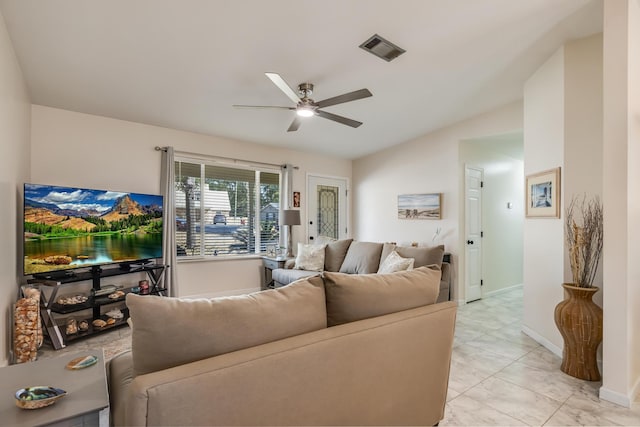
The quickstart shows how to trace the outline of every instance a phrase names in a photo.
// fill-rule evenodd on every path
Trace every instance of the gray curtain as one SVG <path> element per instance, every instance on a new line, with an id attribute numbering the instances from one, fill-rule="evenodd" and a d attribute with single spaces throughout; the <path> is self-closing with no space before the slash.
<path id="1" fill-rule="evenodd" d="M 175 213 L 175 195 L 174 186 L 175 180 L 174 151 L 173 147 L 165 147 L 161 149 L 162 153 L 161 178 L 161 191 L 164 198 L 163 221 L 164 226 L 163 233 L 163 264 L 169 265 L 169 269 L 165 272 L 164 281 L 164 285 L 168 291 L 168 295 L 175 297 L 179 296 L 179 291 L 176 272 L 177 264 L 175 226 L 176 222 Z"/>
<path id="2" fill-rule="evenodd" d="M 280 207 L 279 218 L 282 219 L 283 217 L 282 211 L 286 209 L 291 209 L 293 204 L 292 200 L 293 198 L 293 172 L 294 166 L 290 164 L 285 164 L 281 166 L 282 186 L 280 194 Z M 281 247 L 285 246 L 288 238 L 288 227 L 283 227 L 280 220 L 280 245 Z"/>

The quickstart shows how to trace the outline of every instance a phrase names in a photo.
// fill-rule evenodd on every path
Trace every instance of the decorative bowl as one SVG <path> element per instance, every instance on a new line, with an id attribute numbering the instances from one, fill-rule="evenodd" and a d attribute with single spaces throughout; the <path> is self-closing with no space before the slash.
<path id="1" fill-rule="evenodd" d="M 97 356 L 93 355 L 88 355 L 86 356 L 81 356 L 73 359 L 67 363 L 66 368 L 72 370 L 77 370 L 86 368 L 92 366 L 96 364 L 98 360 Z"/>
<path id="2" fill-rule="evenodd" d="M 54 403 L 58 399 L 66 395 L 68 393 L 64 390 L 48 386 L 31 386 L 19 390 L 15 393 L 16 405 L 17 406 L 23 409 L 36 409 L 48 406 Z"/>

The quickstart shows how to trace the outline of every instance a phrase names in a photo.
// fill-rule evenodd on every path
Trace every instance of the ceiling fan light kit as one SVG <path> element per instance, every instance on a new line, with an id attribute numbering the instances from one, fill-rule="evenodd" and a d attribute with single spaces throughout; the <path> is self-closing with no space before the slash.
<path id="1" fill-rule="evenodd" d="M 301 106 L 296 109 L 296 111 L 297 115 L 301 117 L 311 117 L 315 114 L 313 108 L 305 106 Z"/>
<path id="2" fill-rule="evenodd" d="M 233 105 L 237 108 L 270 108 L 296 110 L 296 116 L 287 130 L 288 132 L 297 131 L 301 123 L 301 117 L 307 117 L 318 116 L 330 120 L 355 128 L 359 127 L 363 123 L 351 119 L 324 111 L 319 109 L 326 107 L 348 102 L 372 96 L 371 92 L 367 89 L 362 89 L 337 96 L 316 102 L 310 98 L 314 88 L 313 84 L 309 83 L 303 83 L 298 85 L 298 96 L 295 92 L 284 80 L 279 74 L 267 72 L 265 75 L 290 99 L 296 104 L 295 107 L 269 106 L 243 105 Z"/>

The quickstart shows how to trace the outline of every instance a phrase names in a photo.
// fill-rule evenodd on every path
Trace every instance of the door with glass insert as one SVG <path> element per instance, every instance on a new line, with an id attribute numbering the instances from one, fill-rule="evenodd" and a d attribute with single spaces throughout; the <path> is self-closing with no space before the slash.
<path id="1" fill-rule="evenodd" d="M 330 178 L 310 175 L 308 179 L 308 190 L 309 198 L 307 218 L 308 218 L 308 234 L 310 243 L 313 243 L 320 236 L 336 239 L 346 238 L 348 232 L 347 227 L 347 180 L 340 178 Z"/>

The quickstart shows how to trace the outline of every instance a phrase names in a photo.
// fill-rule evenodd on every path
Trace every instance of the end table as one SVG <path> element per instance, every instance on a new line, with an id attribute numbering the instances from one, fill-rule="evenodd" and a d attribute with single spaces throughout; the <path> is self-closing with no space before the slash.
<path id="1" fill-rule="evenodd" d="M 100 412 L 109 406 L 103 349 L 66 354 L 58 357 L 41 359 L 36 361 L 8 366 L 0 368 L 0 426 L 85 425 L 100 425 Z M 15 392 L 20 389 L 38 385 L 52 386 L 67 391 L 67 395 L 59 399 L 52 405 L 44 408 L 28 410 L 19 408 L 15 404 Z M 66 364 L 74 358 L 88 355 L 94 355 L 98 357 L 98 361 L 95 365 L 79 370 L 69 370 L 65 368 Z M 108 415 L 104 421 L 108 424 Z"/>
<path id="2" fill-rule="evenodd" d="M 294 258 L 280 257 L 272 257 L 262 256 L 264 272 L 264 280 L 260 290 L 271 289 L 275 287 L 272 277 L 271 273 L 273 269 L 284 268 L 286 261 Z"/>

